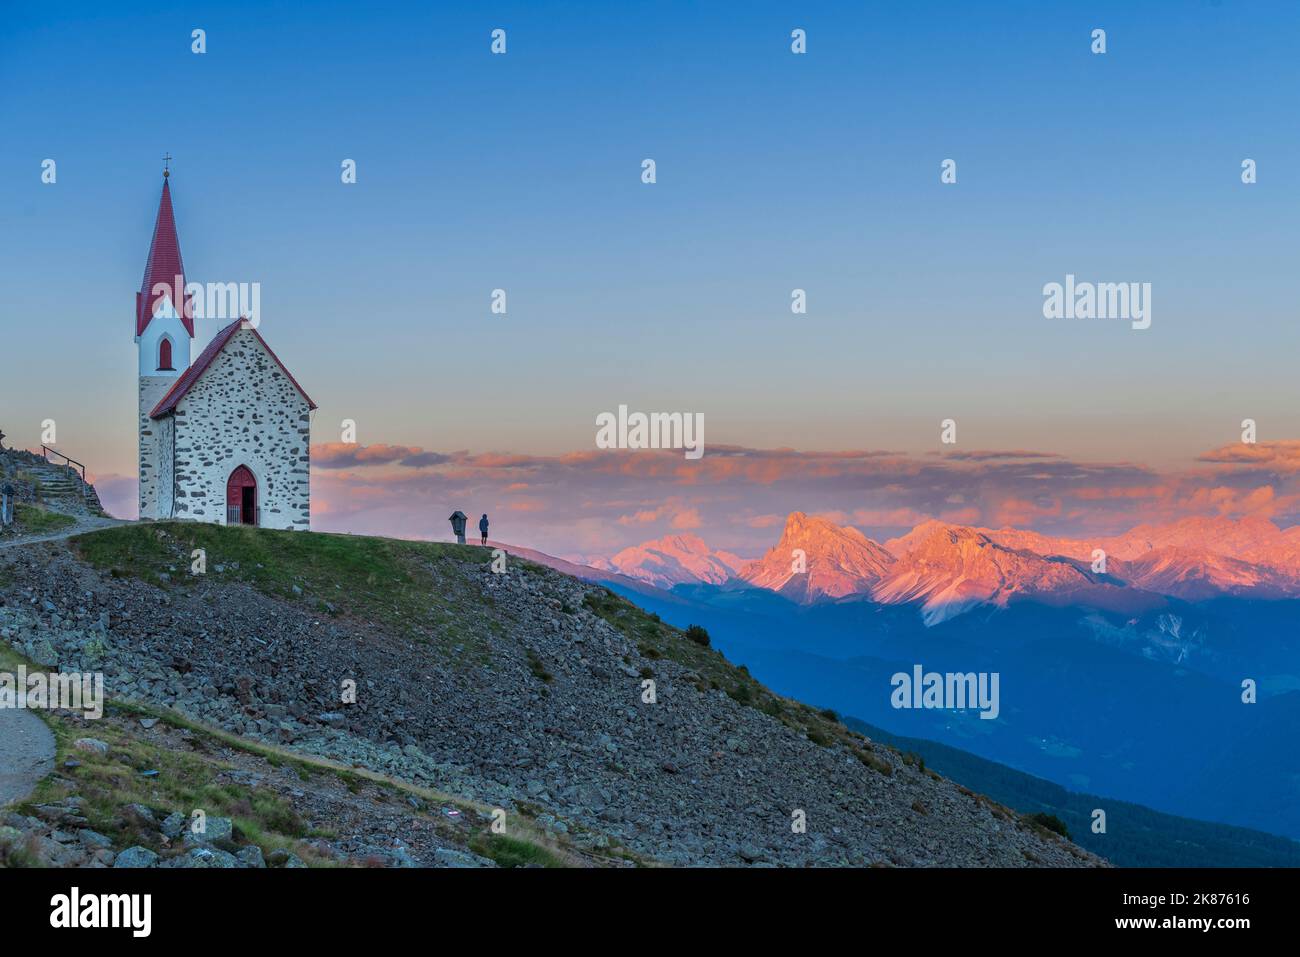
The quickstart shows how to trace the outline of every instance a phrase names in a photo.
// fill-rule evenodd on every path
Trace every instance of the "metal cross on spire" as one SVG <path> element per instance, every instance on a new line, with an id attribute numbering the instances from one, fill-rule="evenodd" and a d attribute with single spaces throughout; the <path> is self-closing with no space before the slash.
<path id="1" fill-rule="evenodd" d="M 169 177 L 169 164 L 171 157 L 169 152 L 163 156 L 164 162 L 164 176 L 165 178 Z"/>

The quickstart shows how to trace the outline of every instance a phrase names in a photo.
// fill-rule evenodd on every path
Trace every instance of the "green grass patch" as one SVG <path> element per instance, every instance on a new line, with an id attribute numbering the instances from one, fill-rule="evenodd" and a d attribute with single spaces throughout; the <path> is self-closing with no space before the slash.
<path id="1" fill-rule="evenodd" d="M 834 741 L 831 737 L 818 728 L 812 728 L 807 733 L 807 739 L 822 747 L 829 747 L 833 745 Z"/>
<path id="2" fill-rule="evenodd" d="M 546 846 L 506 835 L 481 832 L 472 839 L 469 846 L 474 852 L 495 862 L 501 867 L 506 868 L 537 866 L 548 868 L 562 868 L 567 866 L 566 862 L 557 854 Z"/>
<path id="3" fill-rule="evenodd" d="M 857 752 L 856 756 L 861 763 L 886 776 L 892 776 L 893 770 L 891 765 L 887 762 L 877 757 L 871 751 L 863 749 Z"/>
<path id="4" fill-rule="evenodd" d="M 60 512 L 50 510 L 40 505 L 24 503 L 15 503 L 14 516 L 16 522 L 25 534 L 42 534 L 56 532 L 72 526 L 76 523 L 73 517 Z"/>
<path id="5" fill-rule="evenodd" d="M 537 678 L 545 683 L 551 683 L 553 680 L 553 676 L 547 669 L 544 662 L 536 651 L 532 647 L 527 647 L 526 653 L 531 673 Z"/>

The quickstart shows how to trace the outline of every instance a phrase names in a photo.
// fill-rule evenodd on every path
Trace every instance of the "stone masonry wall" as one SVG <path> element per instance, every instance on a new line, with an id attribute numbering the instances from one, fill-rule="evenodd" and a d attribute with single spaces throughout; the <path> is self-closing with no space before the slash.
<path id="1" fill-rule="evenodd" d="M 225 524 L 226 518 L 226 487 L 230 474 L 242 464 L 255 475 L 262 527 L 307 530 L 310 523 L 310 406 L 249 328 L 239 329 L 177 406 L 175 414 L 177 491 L 175 517 Z"/>
<path id="2" fill-rule="evenodd" d="M 174 513 L 174 441 L 175 423 L 170 416 L 153 422 L 156 435 L 158 469 L 156 489 L 156 518 L 163 519 L 171 517 Z"/>
<path id="3" fill-rule="evenodd" d="M 149 414 L 175 382 L 175 376 L 139 376 L 139 514 L 141 518 L 161 518 L 157 506 L 158 485 L 163 479 L 159 474 L 157 430 L 158 423 L 150 418 Z M 169 474 L 164 480 L 170 485 L 171 479 Z"/>

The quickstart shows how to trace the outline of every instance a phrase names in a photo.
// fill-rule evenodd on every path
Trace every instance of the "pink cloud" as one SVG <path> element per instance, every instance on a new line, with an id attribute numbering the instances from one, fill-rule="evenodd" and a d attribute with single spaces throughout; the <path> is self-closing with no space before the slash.
<path id="1" fill-rule="evenodd" d="M 1247 465 L 1272 469 L 1288 473 L 1300 471 L 1300 441 L 1295 440 L 1250 443 L 1241 443 L 1222 447 L 1203 454 L 1199 457 L 1199 461 L 1227 465 Z"/>
<path id="2" fill-rule="evenodd" d="M 511 502 L 505 506 L 507 510 L 517 512 L 538 512 L 545 511 L 548 505 L 544 502 L 539 500 L 519 500 Z"/>
<path id="3" fill-rule="evenodd" d="M 674 516 L 671 522 L 671 528 L 678 530 L 684 530 L 697 529 L 702 526 L 702 522 L 698 510 L 692 508 L 678 513 Z"/>
<path id="4" fill-rule="evenodd" d="M 993 509 L 993 525 L 999 527 L 1033 528 L 1041 518 L 1061 515 L 1062 505 L 1059 499 L 1044 503 L 1011 497 L 1003 500 Z"/>
<path id="5" fill-rule="evenodd" d="M 378 465 L 396 462 L 414 456 L 424 454 L 424 450 L 413 447 L 397 446 L 378 444 L 368 446 L 340 442 L 319 444 L 312 447 L 312 463 L 314 467 L 329 469 L 350 466 Z"/>
<path id="6" fill-rule="evenodd" d="M 714 546 L 749 554 L 761 554 L 791 510 L 820 514 L 879 538 L 901 534 L 930 517 L 957 524 L 1022 527 L 1061 536 L 1114 534 L 1144 522 L 1167 521 L 1190 515 L 1264 515 L 1285 527 L 1300 520 L 1300 442 L 1278 442 L 1256 446 L 1230 446 L 1199 455 L 1193 468 L 1160 472 L 1136 463 L 1073 461 L 1055 454 L 988 450 L 936 457 L 854 449 L 829 452 L 710 447 L 701 461 L 686 461 L 673 451 L 583 450 L 554 456 L 432 451 L 406 446 L 318 446 L 312 451 L 332 463 L 312 476 L 318 527 L 366 531 L 429 529 L 442 536 L 441 519 L 453 509 L 501 514 L 493 529 L 502 540 L 563 555 L 605 554 L 675 530 L 695 530 Z"/>

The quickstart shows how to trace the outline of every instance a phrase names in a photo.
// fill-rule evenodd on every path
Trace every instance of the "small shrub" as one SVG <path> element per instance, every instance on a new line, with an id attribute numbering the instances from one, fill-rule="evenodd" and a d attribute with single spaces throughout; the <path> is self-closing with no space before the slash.
<path id="1" fill-rule="evenodd" d="M 472 839 L 469 846 L 475 853 L 493 860 L 501 867 L 506 868 L 533 866 L 540 866 L 546 868 L 557 868 L 565 866 L 563 860 L 548 848 L 523 840 L 503 835 L 478 834 Z"/>
<path id="2" fill-rule="evenodd" d="M 1028 816 L 1026 820 L 1036 825 L 1070 840 L 1070 834 L 1066 825 L 1057 816 L 1043 812 L 1038 812 Z"/>
<path id="3" fill-rule="evenodd" d="M 860 751 L 855 754 L 859 761 L 864 765 L 886 776 L 892 776 L 892 766 L 887 762 L 866 751 Z"/>
<path id="4" fill-rule="evenodd" d="M 41 866 L 40 860 L 37 852 L 37 839 L 35 835 L 31 835 L 24 841 L 0 846 L 0 867 L 9 868 L 37 868 Z"/>
<path id="5" fill-rule="evenodd" d="M 540 680 L 546 683 L 550 683 L 553 679 L 553 675 L 546 669 L 543 661 L 538 653 L 531 648 L 527 648 L 526 652 L 531 673 Z"/>
<path id="6" fill-rule="evenodd" d="M 685 634 L 687 638 L 698 645 L 705 647 L 710 646 L 710 637 L 706 629 L 700 625 L 692 624 L 687 627 Z"/>

